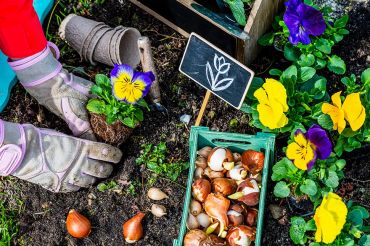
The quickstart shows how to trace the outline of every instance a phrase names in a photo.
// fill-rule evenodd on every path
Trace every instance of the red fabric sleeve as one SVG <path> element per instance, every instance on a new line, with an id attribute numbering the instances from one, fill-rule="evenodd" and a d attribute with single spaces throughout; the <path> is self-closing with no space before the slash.
<path id="1" fill-rule="evenodd" d="M 0 48 L 9 58 L 25 58 L 43 50 L 47 44 L 45 36 L 43 32 L 41 24 L 35 11 L 32 4 L 33 0 L 0 0 Z"/>

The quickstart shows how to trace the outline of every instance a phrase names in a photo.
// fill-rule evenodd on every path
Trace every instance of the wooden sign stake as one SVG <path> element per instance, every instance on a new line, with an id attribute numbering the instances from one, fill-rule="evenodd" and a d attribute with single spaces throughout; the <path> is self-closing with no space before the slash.
<path id="1" fill-rule="evenodd" d="M 203 117 L 204 113 L 205 110 L 211 95 L 211 93 L 208 89 L 207 91 L 204 98 L 202 105 L 197 118 L 196 121 L 195 126 L 199 126 Z"/>

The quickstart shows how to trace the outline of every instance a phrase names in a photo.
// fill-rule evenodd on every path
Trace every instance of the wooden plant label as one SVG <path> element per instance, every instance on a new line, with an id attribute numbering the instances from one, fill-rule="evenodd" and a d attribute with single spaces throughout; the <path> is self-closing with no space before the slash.
<path id="1" fill-rule="evenodd" d="M 181 62 L 179 70 L 188 77 L 239 110 L 244 100 L 253 78 L 254 72 L 198 35 L 194 33 L 192 33 L 189 38 L 186 49 Z"/>

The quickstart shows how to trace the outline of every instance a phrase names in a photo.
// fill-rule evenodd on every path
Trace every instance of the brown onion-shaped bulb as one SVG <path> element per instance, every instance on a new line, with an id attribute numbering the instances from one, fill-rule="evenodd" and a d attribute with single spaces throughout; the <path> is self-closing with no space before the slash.
<path id="1" fill-rule="evenodd" d="M 226 178 L 217 178 L 212 180 L 212 191 L 215 193 L 219 193 L 223 195 L 223 196 L 227 196 L 234 193 L 235 192 L 237 188 L 237 184 L 235 180 Z"/>
<path id="2" fill-rule="evenodd" d="M 243 224 L 244 220 L 244 214 L 243 216 L 244 209 L 241 205 L 237 204 L 235 204 L 230 207 L 228 212 L 227 213 L 229 221 L 229 223 L 233 226 L 237 226 Z"/>
<path id="3" fill-rule="evenodd" d="M 204 202 L 208 195 L 211 191 L 211 185 L 209 181 L 201 178 L 194 181 L 192 185 L 192 189 L 194 196 L 194 198 L 201 202 Z"/>
<path id="4" fill-rule="evenodd" d="M 208 158 L 209 154 L 212 150 L 212 147 L 208 146 L 206 146 L 197 151 L 197 154 L 203 157 Z"/>
<path id="5" fill-rule="evenodd" d="M 261 152 L 253 150 L 246 150 L 242 155 L 242 163 L 243 167 L 254 175 L 258 173 L 263 169 L 264 163 L 264 154 Z"/>
<path id="6" fill-rule="evenodd" d="M 242 225 L 235 227 L 230 230 L 229 231 L 226 237 L 227 245 L 232 246 L 250 246 L 253 241 L 255 240 L 256 230 L 257 229 L 248 226 Z"/>
<path id="7" fill-rule="evenodd" d="M 204 242 L 207 241 L 208 237 L 203 231 L 198 229 L 193 229 L 195 230 L 191 230 L 185 235 L 183 243 L 184 246 L 200 246 L 204 245 Z"/>
<path id="8" fill-rule="evenodd" d="M 258 210 L 254 208 L 248 208 L 246 211 L 244 218 L 245 216 L 245 224 L 249 226 L 253 226 L 256 225 L 258 216 Z"/>
<path id="9" fill-rule="evenodd" d="M 227 211 L 228 211 L 230 204 L 230 202 L 231 201 L 219 194 L 210 193 L 207 197 L 204 203 L 204 208 L 206 212 L 210 217 L 215 219 L 219 221 L 220 223 L 220 230 L 219 235 L 227 228 L 229 223 L 227 215 Z"/>
<path id="10" fill-rule="evenodd" d="M 222 172 L 213 171 L 210 167 L 206 167 L 208 168 L 204 169 L 204 175 L 211 179 L 220 178 L 224 177 L 224 173 Z"/>
<path id="11" fill-rule="evenodd" d="M 83 238 L 88 237 L 91 231 L 91 222 L 84 216 L 76 211 L 76 210 L 73 209 L 69 211 L 66 221 L 66 225 L 68 233 L 72 236 L 76 238 Z"/>
<path id="12" fill-rule="evenodd" d="M 126 242 L 129 243 L 134 243 L 141 239 L 143 235 L 143 228 L 142 223 L 141 223 L 145 215 L 143 212 L 138 212 L 135 216 L 128 220 L 123 224 L 123 234 Z"/>

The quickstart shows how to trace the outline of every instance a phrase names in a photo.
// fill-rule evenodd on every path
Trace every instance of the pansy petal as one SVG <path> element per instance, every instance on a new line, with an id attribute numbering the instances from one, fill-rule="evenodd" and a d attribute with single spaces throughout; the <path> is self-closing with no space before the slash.
<path id="1" fill-rule="evenodd" d="M 266 90 L 268 97 L 272 103 L 276 103 L 271 100 L 274 100 L 281 104 L 283 107 L 283 112 L 287 112 L 288 108 L 287 101 L 287 95 L 286 90 L 282 83 L 274 79 L 266 79 L 266 81 L 263 86 L 264 89 Z"/>
<path id="2" fill-rule="evenodd" d="M 330 155 L 332 151 L 332 144 L 327 134 L 327 132 L 317 125 L 313 125 L 307 132 L 305 135 L 308 140 L 313 144 L 316 146 L 315 150 L 318 158 L 322 160 L 327 159 Z"/>
<path id="3" fill-rule="evenodd" d="M 128 65 L 124 64 L 119 65 L 115 64 L 113 69 L 112 70 L 110 74 L 111 78 L 111 82 L 114 83 L 116 79 L 122 78 L 124 77 L 128 79 L 131 81 L 133 77 L 134 73 L 134 71 L 132 67 Z"/>
<path id="4" fill-rule="evenodd" d="M 258 89 L 254 92 L 254 97 L 257 99 L 260 104 L 269 104 L 269 102 L 267 94 L 265 90 L 262 87 Z"/>
<path id="5" fill-rule="evenodd" d="M 304 134 L 301 129 L 297 129 L 295 133 L 294 140 L 298 145 L 302 146 L 306 146 L 307 144 L 307 140 Z"/>
<path id="6" fill-rule="evenodd" d="M 327 103 L 323 103 L 322 108 L 322 112 L 329 115 L 333 123 L 333 130 L 338 130 L 339 133 L 341 133 L 344 129 L 346 125 L 345 119 L 344 118 L 344 114 L 343 110 L 339 108 Z"/>
<path id="7" fill-rule="evenodd" d="M 302 3 L 302 0 L 290 0 L 286 2 L 285 1 L 285 5 L 286 5 L 288 9 L 293 9 L 297 8 L 298 5 Z"/>
<path id="8" fill-rule="evenodd" d="M 314 150 L 313 154 L 314 152 L 314 158 L 313 156 L 312 160 L 307 163 L 307 170 L 311 170 L 313 167 L 317 159 L 317 154 Z"/>
<path id="9" fill-rule="evenodd" d="M 334 93 L 331 97 L 334 107 L 335 106 L 340 109 L 342 108 L 341 97 L 340 99 L 341 91 L 338 92 Z"/>
<path id="10" fill-rule="evenodd" d="M 142 90 L 142 97 L 145 97 L 148 93 L 152 84 L 152 83 L 155 79 L 155 77 L 153 73 L 151 72 L 142 73 L 140 72 L 136 72 L 133 79 L 133 83 L 135 87 L 136 88 Z"/>
<path id="11" fill-rule="evenodd" d="M 287 118 L 285 114 L 282 114 L 279 121 L 277 123 L 277 128 L 281 128 L 285 126 L 289 123 L 289 119 Z"/>
<path id="12" fill-rule="evenodd" d="M 326 24 L 323 17 L 322 13 L 314 8 L 305 4 L 300 4 L 297 8 L 297 12 L 300 13 L 302 25 L 306 33 L 311 35 L 318 36 L 324 33 L 326 28 Z"/>
<path id="13" fill-rule="evenodd" d="M 301 150 L 301 146 L 296 143 L 297 142 L 294 142 L 290 143 L 287 147 L 286 151 L 286 155 L 288 159 L 293 160 L 297 158 L 299 158 L 299 154 Z"/>
<path id="14" fill-rule="evenodd" d="M 350 125 L 352 130 L 356 131 L 361 128 L 365 121 L 366 114 L 365 113 L 365 109 L 362 104 L 360 98 L 360 94 L 358 93 L 352 93 L 347 96 L 343 104 L 343 106 L 344 116 Z"/>
<path id="15" fill-rule="evenodd" d="M 128 89 L 130 86 L 131 82 L 127 80 L 121 79 L 115 79 L 113 84 L 112 86 L 112 90 L 113 94 L 118 100 L 125 101 L 127 96 Z"/>
<path id="16" fill-rule="evenodd" d="M 315 240 L 317 242 L 321 242 L 322 240 L 322 228 L 319 215 L 320 213 L 321 206 L 317 207 L 317 208 L 315 212 L 314 217 L 315 218 L 313 218 L 315 222 L 316 226 Z M 324 199 L 326 199 L 325 197 Z"/>
<path id="17" fill-rule="evenodd" d="M 265 104 L 260 104 L 258 105 L 257 106 L 257 110 L 259 114 L 259 119 L 262 124 L 267 127 L 273 130 L 273 129 L 277 128 L 276 121 L 272 116 L 274 112 L 270 106 Z"/>
<path id="18" fill-rule="evenodd" d="M 309 35 L 309 33 L 304 30 L 305 29 L 301 27 L 299 30 L 298 34 L 297 35 L 299 39 L 300 42 L 305 45 L 310 44 L 311 42 Z"/>

